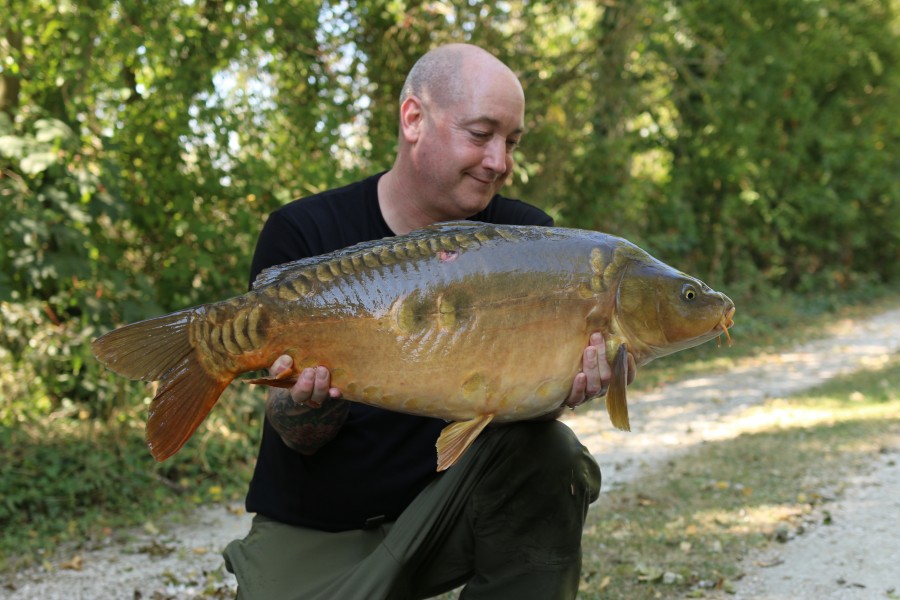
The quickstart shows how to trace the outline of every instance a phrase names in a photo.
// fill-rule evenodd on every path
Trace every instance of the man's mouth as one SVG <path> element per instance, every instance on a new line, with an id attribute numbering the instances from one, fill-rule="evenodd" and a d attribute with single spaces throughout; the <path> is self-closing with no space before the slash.
<path id="1" fill-rule="evenodd" d="M 497 178 L 496 177 L 490 178 L 485 178 L 474 175 L 470 173 L 468 175 L 480 183 L 488 186 L 492 185 L 496 182 Z"/>

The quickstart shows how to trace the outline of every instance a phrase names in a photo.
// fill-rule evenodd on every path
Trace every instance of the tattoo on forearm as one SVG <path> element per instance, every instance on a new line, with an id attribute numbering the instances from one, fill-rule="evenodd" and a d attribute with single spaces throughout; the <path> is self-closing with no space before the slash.
<path id="1" fill-rule="evenodd" d="M 312 454 L 328 441 L 334 437 L 346 418 L 349 406 L 346 400 L 327 398 L 320 409 L 297 405 L 291 398 L 288 390 L 274 389 L 267 405 L 266 414 L 273 427 L 289 447 L 303 454 Z"/>

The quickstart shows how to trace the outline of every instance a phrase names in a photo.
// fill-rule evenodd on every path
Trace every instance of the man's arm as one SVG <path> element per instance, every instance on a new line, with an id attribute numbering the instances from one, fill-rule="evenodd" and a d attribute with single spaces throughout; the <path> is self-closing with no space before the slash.
<path id="1" fill-rule="evenodd" d="M 304 369 L 291 389 L 270 388 L 266 405 L 266 415 L 270 423 L 288 447 L 305 455 L 312 455 L 335 436 L 345 421 L 349 408 L 347 401 L 340 398 L 340 391 L 330 386 L 330 373 L 325 367 L 319 367 L 315 369 Z M 277 359 L 269 370 L 273 376 L 293 367 L 290 356 L 282 356 Z"/>

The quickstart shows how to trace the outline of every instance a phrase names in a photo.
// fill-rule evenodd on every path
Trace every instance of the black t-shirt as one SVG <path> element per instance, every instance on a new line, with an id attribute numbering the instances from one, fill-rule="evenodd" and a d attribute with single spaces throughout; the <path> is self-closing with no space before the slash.
<path id="1" fill-rule="evenodd" d="M 347 419 L 338 434 L 311 456 L 305 456 L 288 448 L 266 419 L 257 463 L 246 501 L 247 510 L 287 523 L 329 531 L 339 531 L 362 528 L 369 518 L 394 521 L 416 495 L 437 475 L 435 443 L 445 421 L 393 412 L 351 402 Z M 358 243 L 394 235 L 384 220 L 378 204 L 377 183 L 379 174 L 356 183 L 289 203 L 271 214 L 259 237 L 251 268 L 251 282 L 267 267 L 340 249 Z M 500 224 L 552 225 L 552 219 L 542 211 L 525 203 L 497 195 L 484 210 L 470 220 Z"/>

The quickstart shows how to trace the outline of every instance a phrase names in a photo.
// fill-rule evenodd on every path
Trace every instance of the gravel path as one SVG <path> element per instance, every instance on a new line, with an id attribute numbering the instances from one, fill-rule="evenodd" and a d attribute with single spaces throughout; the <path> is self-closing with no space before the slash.
<path id="1" fill-rule="evenodd" d="M 742 361 L 727 373 L 691 379 L 646 392 L 630 394 L 631 434 L 613 431 L 603 410 L 577 411 L 565 419 L 595 455 L 603 470 L 605 490 L 626 484 L 641 471 L 705 441 L 726 439 L 770 425 L 757 417 L 747 418 L 744 410 L 769 398 L 785 396 L 877 362 L 900 350 L 900 309 L 855 322 L 848 320 L 835 324 L 824 338 L 784 353 L 759 356 Z M 234 579 L 223 570 L 220 552 L 229 541 L 246 533 L 250 518 L 237 507 L 209 507 L 198 510 L 187 523 L 148 524 L 144 529 L 112 538 L 92 548 L 20 574 L 0 589 L 0 597 L 12 600 L 149 599 L 233 597 Z M 829 599 L 900 598 L 900 468 L 896 462 L 900 439 L 830 508 L 833 525 L 818 528 L 747 563 L 747 576 L 737 585 L 735 599 Z"/>
<path id="2" fill-rule="evenodd" d="M 786 600 L 793 599 L 842 600 L 900 599 L 900 463 L 900 436 L 877 459 L 868 473 L 859 475 L 848 482 L 848 493 L 835 502 L 827 504 L 830 524 L 820 526 L 786 544 L 778 544 L 746 560 L 747 575 L 736 586 L 735 600 Z"/>

